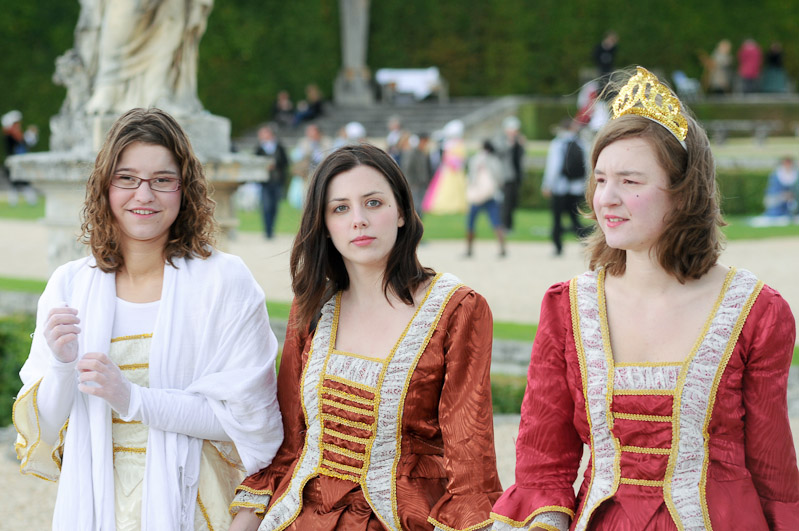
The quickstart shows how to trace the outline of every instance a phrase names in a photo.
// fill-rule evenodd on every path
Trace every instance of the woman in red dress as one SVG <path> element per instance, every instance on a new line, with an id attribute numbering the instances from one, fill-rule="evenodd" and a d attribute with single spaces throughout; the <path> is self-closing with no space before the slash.
<path id="1" fill-rule="evenodd" d="M 516 481 L 493 507 L 494 529 L 610 529 L 614 530 L 723 529 L 799 529 L 799 475 L 787 411 L 786 390 L 795 337 L 795 321 L 785 300 L 749 272 L 717 263 L 721 248 L 720 216 L 713 158 L 706 135 L 671 92 L 640 66 L 613 102 L 613 119 L 598 133 L 591 159 L 593 169 L 586 195 L 596 227 L 587 242 L 591 271 L 550 288 L 545 296 L 531 360 L 517 446 Z M 591 453 L 577 496 L 573 488 L 584 447 Z"/>

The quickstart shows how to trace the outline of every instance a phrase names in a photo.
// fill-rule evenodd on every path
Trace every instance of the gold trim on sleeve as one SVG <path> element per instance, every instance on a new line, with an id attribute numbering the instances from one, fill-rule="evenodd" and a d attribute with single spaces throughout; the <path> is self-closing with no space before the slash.
<path id="1" fill-rule="evenodd" d="M 427 521 L 432 524 L 438 529 L 445 531 L 474 531 L 481 530 L 492 522 L 490 518 L 478 524 L 473 525 L 466 528 L 459 529 L 448 526 L 438 521 L 431 517 L 428 517 Z"/>
<path id="2" fill-rule="evenodd" d="M 540 514 L 547 512 L 559 512 L 567 514 L 572 520 L 575 516 L 575 511 L 563 506 L 544 506 L 537 509 L 532 513 L 523 521 L 517 521 L 494 512 L 489 513 L 492 520 L 501 522 L 516 527 L 523 527 L 529 524 L 532 520 L 534 518 Z"/>

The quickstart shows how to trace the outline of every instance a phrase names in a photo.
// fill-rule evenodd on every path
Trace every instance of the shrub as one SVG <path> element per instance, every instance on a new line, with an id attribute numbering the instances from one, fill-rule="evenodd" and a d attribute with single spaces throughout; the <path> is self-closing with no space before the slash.
<path id="1" fill-rule="evenodd" d="M 724 169 L 718 169 L 717 174 L 717 180 L 722 198 L 721 207 L 724 215 L 760 215 L 763 211 L 763 199 L 768 179 L 768 171 Z M 527 171 L 526 176 L 522 183 L 520 194 L 520 207 L 530 209 L 549 209 L 549 200 L 541 196 L 541 184 L 543 177 L 543 169 L 532 168 Z"/>
<path id="2" fill-rule="evenodd" d="M 491 379 L 493 410 L 494 414 L 519 414 L 527 382 L 525 375 L 514 375 L 492 374 Z"/>
<path id="3" fill-rule="evenodd" d="M 0 426 L 6 426 L 12 422 L 12 408 L 14 400 L 22 384 L 19 378 L 19 372 L 29 353 L 31 344 L 31 334 L 35 327 L 35 318 L 31 315 L 19 314 L 8 316 L 0 317 L 0 401 Z"/>

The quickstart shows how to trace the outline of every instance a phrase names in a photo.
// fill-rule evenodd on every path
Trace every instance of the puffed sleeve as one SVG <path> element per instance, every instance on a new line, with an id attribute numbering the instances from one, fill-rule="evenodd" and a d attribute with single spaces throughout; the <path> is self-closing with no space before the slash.
<path id="1" fill-rule="evenodd" d="M 516 448 L 516 461 L 515 482 L 494 505 L 492 517 L 495 521 L 494 529 L 521 528 L 539 528 L 552 529 L 567 529 L 569 520 L 574 516 L 575 498 L 573 487 L 582 454 L 583 444 L 573 424 L 575 406 L 567 380 L 566 351 L 571 319 L 568 283 L 560 283 L 550 288 L 545 295 L 542 304 L 539 325 L 534 342 L 528 374 L 528 382 L 521 410 L 521 419 Z"/>
<path id="2" fill-rule="evenodd" d="M 742 333 L 742 338 L 750 337 L 746 355 L 746 365 L 742 387 L 745 412 L 745 440 L 746 464 L 760 498 L 762 508 L 771 529 L 776 530 L 799 529 L 799 474 L 787 408 L 787 382 L 795 341 L 795 322 L 787 302 L 773 289 L 764 287 L 750 313 Z"/>
<path id="3" fill-rule="evenodd" d="M 302 373 L 303 351 L 309 334 L 298 331 L 295 325 L 294 307 L 292 304 L 277 380 L 277 395 L 282 417 L 284 436 L 283 442 L 271 464 L 258 472 L 247 477 L 236 489 L 236 495 L 230 506 L 230 513 L 235 515 L 241 507 L 254 508 L 259 516 L 263 517 L 272 496 L 283 479 L 290 476 L 302 450 L 307 428 L 301 405 L 300 382 Z"/>
<path id="4" fill-rule="evenodd" d="M 498 478 L 494 445 L 490 373 L 493 327 L 492 316 L 485 298 L 470 290 L 459 300 L 453 300 L 448 304 L 458 304 L 447 322 L 446 337 L 444 341 L 445 376 L 439 403 L 439 418 L 444 446 L 444 464 L 447 476 L 446 492 L 432 509 L 428 521 L 440 529 L 456 530 L 475 529 L 490 525 L 490 513 L 493 502 L 500 496 L 502 488 Z"/>

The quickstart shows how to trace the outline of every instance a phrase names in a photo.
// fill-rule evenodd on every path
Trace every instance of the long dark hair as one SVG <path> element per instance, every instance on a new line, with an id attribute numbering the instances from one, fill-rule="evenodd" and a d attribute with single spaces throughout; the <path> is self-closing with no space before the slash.
<path id="1" fill-rule="evenodd" d="M 436 273 L 431 269 L 422 267 L 415 252 L 423 234 L 422 223 L 414 208 L 409 185 L 397 164 L 386 152 L 369 144 L 357 144 L 343 147 L 329 154 L 316 169 L 310 180 L 300 227 L 291 252 L 290 267 L 294 296 L 296 325 L 301 329 L 309 325 L 327 299 L 335 292 L 349 288 L 349 277 L 341 255 L 327 236 L 325 221 L 326 195 L 330 183 L 337 175 L 362 165 L 371 167 L 383 175 L 389 184 L 398 206 L 399 214 L 405 221 L 404 225 L 398 228 L 397 238 L 388 258 L 383 280 L 384 293 L 388 298 L 389 291 L 409 306 L 414 303 L 413 294 L 420 285 Z"/>

